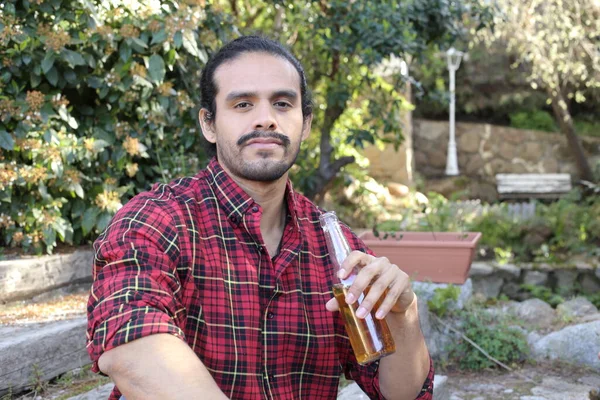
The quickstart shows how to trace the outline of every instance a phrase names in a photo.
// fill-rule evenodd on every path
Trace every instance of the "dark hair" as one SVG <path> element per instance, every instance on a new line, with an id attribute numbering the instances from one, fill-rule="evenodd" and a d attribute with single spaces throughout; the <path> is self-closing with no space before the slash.
<path id="1" fill-rule="evenodd" d="M 227 62 L 234 60 L 244 53 L 264 53 L 283 58 L 293 65 L 300 77 L 300 87 L 302 114 L 305 119 L 311 115 L 313 110 L 312 97 L 310 92 L 307 87 L 306 77 L 303 67 L 297 58 L 286 48 L 278 42 L 261 36 L 243 36 L 226 44 L 216 53 L 210 58 L 202 72 L 200 82 L 200 95 L 201 99 L 200 108 L 204 108 L 208 111 L 206 120 L 212 122 L 216 117 L 216 97 L 218 90 L 214 77 L 215 72 L 219 66 Z M 201 134 L 201 138 L 208 156 L 211 157 L 216 154 L 216 145 L 205 140 Z"/>

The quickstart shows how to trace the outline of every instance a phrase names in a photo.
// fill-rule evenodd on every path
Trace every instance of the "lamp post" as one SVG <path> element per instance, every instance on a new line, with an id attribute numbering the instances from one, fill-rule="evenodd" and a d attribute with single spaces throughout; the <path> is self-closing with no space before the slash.
<path id="1" fill-rule="evenodd" d="M 447 175 L 454 176 L 459 175 L 459 172 L 457 160 L 457 152 L 455 136 L 455 72 L 459 67 L 464 53 L 452 47 L 446 52 L 450 81 L 449 85 L 450 93 L 450 110 L 449 133 L 449 138 L 447 154 L 447 160 L 445 173 Z"/>

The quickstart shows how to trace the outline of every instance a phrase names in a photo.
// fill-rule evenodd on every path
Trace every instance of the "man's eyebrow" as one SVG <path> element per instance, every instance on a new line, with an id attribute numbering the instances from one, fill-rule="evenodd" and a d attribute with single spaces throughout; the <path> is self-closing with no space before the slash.
<path id="1" fill-rule="evenodd" d="M 237 92 L 236 91 L 229 93 L 226 97 L 226 101 L 231 101 L 236 100 L 242 98 L 257 97 L 257 93 L 255 92 Z"/>
<path id="2" fill-rule="evenodd" d="M 288 89 L 284 90 L 279 90 L 275 92 L 272 96 L 272 98 L 276 98 L 285 97 L 294 100 L 298 98 L 298 95 L 296 91 L 292 89 Z"/>
<path id="3" fill-rule="evenodd" d="M 227 95 L 225 100 L 228 102 L 244 98 L 253 98 L 258 97 L 257 92 L 252 92 L 234 91 Z M 290 89 L 285 89 L 281 90 L 277 90 L 271 95 L 271 99 L 284 97 L 292 100 L 296 100 L 298 98 L 298 94 L 296 90 Z"/>

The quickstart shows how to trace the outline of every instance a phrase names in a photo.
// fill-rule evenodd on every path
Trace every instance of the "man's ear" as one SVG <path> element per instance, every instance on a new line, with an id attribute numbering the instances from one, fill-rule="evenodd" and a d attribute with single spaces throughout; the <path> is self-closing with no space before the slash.
<path id="1" fill-rule="evenodd" d="M 302 138 L 302 141 L 306 140 L 310 134 L 311 130 L 312 122 L 313 118 L 313 114 L 311 113 L 308 117 L 304 118 L 303 122 L 301 140 Z"/>
<path id="2" fill-rule="evenodd" d="M 214 119 L 210 112 L 205 108 L 201 108 L 198 114 L 199 121 L 202 131 L 202 133 L 206 140 L 211 143 L 216 143 L 216 137 L 214 129 Z"/>

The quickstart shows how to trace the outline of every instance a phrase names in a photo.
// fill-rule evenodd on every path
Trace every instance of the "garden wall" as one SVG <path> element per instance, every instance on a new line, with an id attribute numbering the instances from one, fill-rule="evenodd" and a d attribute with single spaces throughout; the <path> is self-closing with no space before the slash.
<path id="1" fill-rule="evenodd" d="M 445 176 L 446 157 L 449 132 L 449 123 L 445 121 L 413 120 L 413 148 L 416 171 L 427 180 L 434 183 L 438 179 L 441 186 L 465 185 L 472 197 L 478 197 L 488 200 L 495 200 L 497 195 L 496 190 L 495 175 L 501 173 L 568 173 L 577 178 L 577 169 L 568 147 L 566 137 L 562 134 L 510 128 L 487 124 L 465 123 L 457 123 L 456 130 L 458 161 L 462 182 L 457 183 L 454 177 L 450 185 Z M 591 166 L 600 160 L 600 138 L 582 136 L 581 141 Z M 456 187 L 441 187 L 440 192 L 466 188 Z"/>

